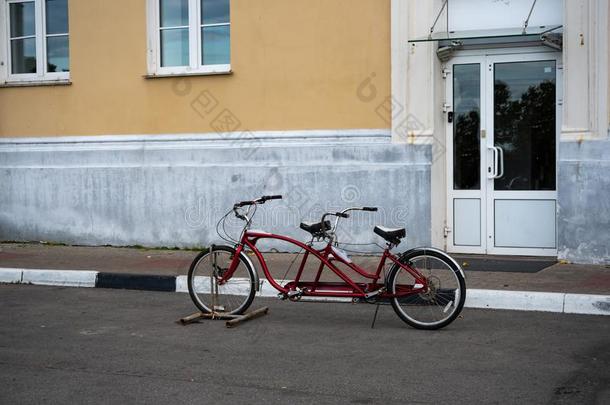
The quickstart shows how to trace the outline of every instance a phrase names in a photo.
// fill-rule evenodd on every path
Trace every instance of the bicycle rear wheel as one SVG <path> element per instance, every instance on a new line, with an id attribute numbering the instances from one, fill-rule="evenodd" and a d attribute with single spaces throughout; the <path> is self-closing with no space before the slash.
<path id="1" fill-rule="evenodd" d="M 405 322 L 411 326 L 420 329 L 438 329 L 447 325 L 457 318 L 463 307 L 466 295 L 465 281 L 460 270 L 450 258 L 443 252 L 422 248 L 407 252 L 401 256 L 401 263 L 406 264 L 420 272 L 427 279 L 429 288 L 426 292 L 391 298 L 391 303 L 398 316 Z M 387 281 L 387 290 L 393 294 L 413 288 L 418 288 L 413 276 L 407 271 L 395 264 L 390 271 Z"/>
<path id="2" fill-rule="evenodd" d="M 256 279 L 254 270 L 249 262 L 241 254 L 238 258 L 238 265 L 233 275 L 222 284 L 218 282 L 228 270 L 235 255 L 235 248 L 228 246 L 215 246 L 212 251 L 200 253 L 194 260 L 189 270 L 188 277 L 188 288 L 190 296 L 194 303 L 202 312 L 207 313 L 213 312 L 233 315 L 243 313 L 250 305 L 254 298 L 256 290 Z"/>

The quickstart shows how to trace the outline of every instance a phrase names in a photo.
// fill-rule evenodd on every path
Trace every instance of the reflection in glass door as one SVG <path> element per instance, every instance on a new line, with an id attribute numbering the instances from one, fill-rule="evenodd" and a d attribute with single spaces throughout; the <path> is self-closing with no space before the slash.
<path id="1" fill-rule="evenodd" d="M 448 245 L 453 246 L 459 251 L 471 253 L 484 253 L 484 215 L 485 205 L 484 194 L 485 188 L 484 175 L 481 161 L 483 144 L 480 136 L 485 107 L 482 102 L 484 96 L 481 76 L 483 64 L 477 60 L 463 59 L 464 63 L 454 63 L 451 70 L 452 79 L 448 91 L 452 101 L 452 111 L 448 115 L 450 141 L 448 145 L 450 186 L 449 191 L 450 200 L 449 219 L 452 231 Z"/>
<path id="2" fill-rule="evenodd" d="M 555 61 L 543 61 L 496 63 L 494 69 L 494 144 L 503 151 L 504 172 L 502 177 L 496 178 L 494 182 L 494 190 L 555 190 L 556 166 L 555 78 L 556 74 Z"/>
<path id="3" fill-rule="evenodd" d="M 453 66 L 454 79 L 453 83 L 454 97 L 454 107 L 453 112 L 454 116 L 453 137 L 454 146 L 453 151 L 454 174 L 453 178 L 455 190 L 480 190 L 480 141 L 479 137 L 480 127 L 480 64 L 462 64 Z"/>
<path id="4" fill-rule="evenodd" d="M 493 230 L 488 232 L 488 239 L 494 243 L 487 250 L 501 252 L 507 249 L 513 249 L 553 255 L 556 247 L 556 137 L 557 130 L 556 115 L 556 63 L 555 59 L 510 61 L 505 58 L 497 58 L 487 62 L 491 68 L 489 74 L 493 76 L 493 114 L 489 117 L 493 140 L 494 176 L 488 192 L 488 204 L 489 220 L 493 225 Z"/>

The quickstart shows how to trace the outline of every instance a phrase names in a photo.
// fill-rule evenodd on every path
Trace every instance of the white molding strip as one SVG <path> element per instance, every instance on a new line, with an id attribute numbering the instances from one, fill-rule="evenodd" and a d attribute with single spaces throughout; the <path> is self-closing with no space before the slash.
<path id="1" fill-rule="evenodd" d="M 228 132 L 220 134 L 215 132 L 203 133 L 150 134 L 101 135 L 81 136 L 53 136 L 31 137 L 0 137 L 0 145 L 12 144 L 16 145 L 33 144 L 71 144 L 94 143 L 142 143 L 199 141 L 209 142 L 223 140 L 235 141 L 244 139 L 249 140 L 270 140 L 343 139 L 376 138 L 386 140 L 390 140 L 390 129 L 333 129 L 331 130 L 293 130 L 271 131 L 242 131 Z"/>
<path id="2" fill-rule="evenodd" d="M 40 137 L 16 138 L 0 138 L 0 152 L 63 152 L 117 150 L 125 151 L 130 150 L 171 150 L 208 149 L 221 148 L 228 149 L 255 148 L 269 146 L 283 146 L 290 147 L 307 146 L 359 144 L 391 144 L 390 129 L 352 129 L 350 130 L 306 130 L 284 131 L 251 131 L 216 133 L 119 135 Z"/>
<path id="3" fill-rule="evenodd" d="M 568 130 L 562 130 L 559 141 L 563 143 L 564 142 L 572 142 L 595 141 L 603 141 L 608 140 L 609 136 L 603 136 L 604 132 L 593 132 L 589 130 L 570 129 Z"/>

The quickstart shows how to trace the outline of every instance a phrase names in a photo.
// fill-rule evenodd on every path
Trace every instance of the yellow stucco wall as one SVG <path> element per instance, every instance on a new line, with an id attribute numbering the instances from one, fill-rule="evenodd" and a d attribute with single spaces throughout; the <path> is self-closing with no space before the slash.
<path id="1" fill-rule="evenodd" d="M 110 134 L 198 133 L 211 131 L 209 117 L 203 118 L 191 108 L 191 102 L 205 88 L 218 99 L 221 107 L 230 109 L 240 120 L 244 129 L 271 130 L 361 128 L 388 128 L 387 119 L 381 119 L 375 111 L 375 106 L 357 99 L 356 88 L 372 71 L 376 73 L 375 84 L 381 97 L 390 95 L 390 0 L 232 0 L 232 75 L 146 79 L 146 0 L 89 0 L 70 2 L 71 86 L 12 88 L 0 88 L 0 136 L 94 135 Z M 178 95 L 174 87 L 185 93 L 186 81 L 191 88 L 187 95 Z"/>

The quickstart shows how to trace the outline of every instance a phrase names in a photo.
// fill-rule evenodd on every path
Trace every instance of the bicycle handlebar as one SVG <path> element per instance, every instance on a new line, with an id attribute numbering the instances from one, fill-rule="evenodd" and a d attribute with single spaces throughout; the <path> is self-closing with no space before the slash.
<path id="1" fill-rule="evenodd" d="M 263 202 L 265 201 L 277 199 L 281 199 L 283 198 L 282 195 L 271 195 L 269 196 L 264 196 L 260 198 Z"/>
<path id="2" fill-rule="evenodd" d="M 277 199 L 282 199 L 282 195 L 272 195 L 268 196 L 263 196 L 259 198 L 254 200 L 242 201 L 235 204 L 234 203 L 234 208 L 236 208 L 257 204 L 262 204 L 266 202 L 267 201 Z"/>
<path id="3" fill-rule="evenodd" d="M 374 212 L 378 211 L 378 207 L 351 207 L 339 212 L 328 212 L 323 215 L 321 222 L 324 222 L 325 217 L 328 216 L 334 216 L 338 218 L 349 218 L 349 214 L 346 212 L 358 210 L 363 211 L 367 211 Z"/>
<path id="4" fill-rule="evenodd" d="M 350 211 L 365 211 L 374 212 L 378 211 L 378 208 L 376 207 L 352 207 L 345 209 L 339 213 L 344 214 Z"/>
<path id="5" fill-rule="evenodd" d="M 267 201 L 271 200 L 282 199 L 282 195 L 269 195 L 267 196 L 263 196 L 257 199 L 238 202 L 233 206 L 233 210 L 237 218 L 250 222 L 252 218 L 249 218 L 250 212 L 246 213 L 241 213 L 238 209 L 246 206 L 250 206 L 258 204 L 263 204 Z M 325 218 L 328 216 L 335 216 L 336 218 L 334 229 L 336 228 L 339 220 L 339 218 L 349 218 L 350 216 L 347 212 L 356 210 L 374 212 L 378 211 L 378 207 L 370 207 L 366 206 L 364 207 L 351 207 L 339 212 L 329 212 L 324 214 L 321 219 L 322 227 L 322 232 L 326 235 L 326 231 L 333 231 L 333 228 L 325 229 Z"/>
<path id="6" fill-rule="evenodd" d="M 351 216 L 347 212 L 356 210 L 363 211 L 368 211 L 373 212 L 378 211 L 378 207 L 351 207 L 339 212 L 328 212 L 322 215 L 321 221 L 322 227 L 322 231 L 324 235 L 328 236 L 327 231 L 334 231 L 338 224 L 339 218 L 348 218 Z M 325 224 L 325 220 L 327 216 L 335 216 L 336 218 L 334 228 L 326 229 Z"/>

